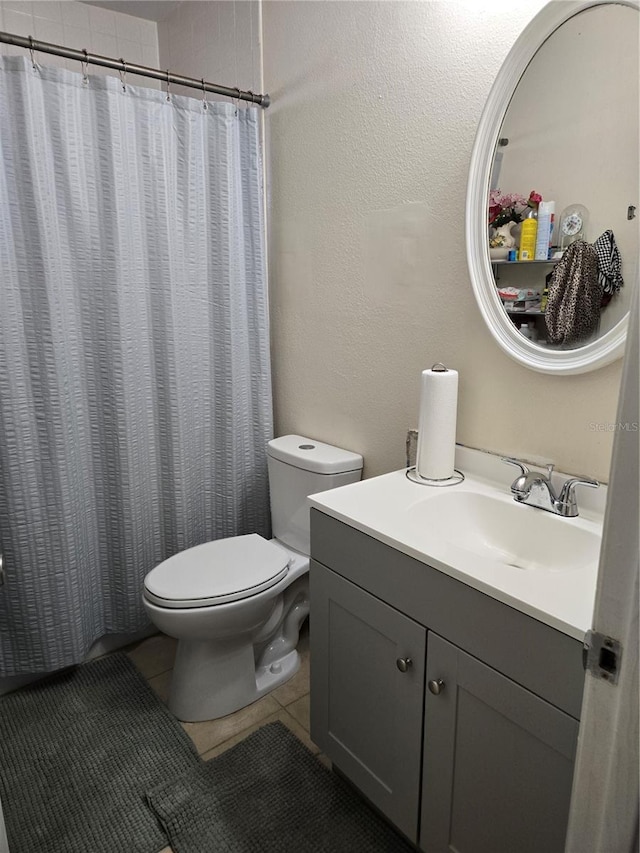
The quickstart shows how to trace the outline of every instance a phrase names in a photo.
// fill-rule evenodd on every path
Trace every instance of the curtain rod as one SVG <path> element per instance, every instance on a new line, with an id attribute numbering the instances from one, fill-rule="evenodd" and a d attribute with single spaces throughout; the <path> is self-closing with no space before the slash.
<path id="1" fill-rule="evenodd" d="M 0 31 L 0 42 L 28 49 L 28 50 L 47 53 L 90 64 L 114 69 L 127 74 L 133 74 L 163 81 L 168 84 L 179 85 L 226 96 L 233 99 L 253 102 L 264 108 L 270 106 L 270 96 L 228 87 L 184 76 L 161 70 L 126 62 L 122 59 L 114 59 L 80 50 L 36 40 L 30 36 L 26 37 Z"/>

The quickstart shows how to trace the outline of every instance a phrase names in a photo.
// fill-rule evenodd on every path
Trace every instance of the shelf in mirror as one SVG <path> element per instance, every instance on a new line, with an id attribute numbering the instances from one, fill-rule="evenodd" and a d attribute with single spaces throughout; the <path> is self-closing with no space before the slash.
<path id="1" fill-rule="evenodd" d="M 540 264 L 551 265 L 556 265 L 561 258 L 551 258 L 553 259 L 541 260 L 522 260 L 510 261 L 506 259 L 495 260 L 497 259 L 491 259 L 491 265 L 505 265 L 516 266 L 521 265 L 523 266 Z"/>

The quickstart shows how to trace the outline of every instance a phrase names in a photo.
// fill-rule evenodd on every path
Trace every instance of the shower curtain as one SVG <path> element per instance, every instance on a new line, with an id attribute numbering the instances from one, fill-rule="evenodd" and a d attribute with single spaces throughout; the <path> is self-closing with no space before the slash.
<path id="1" fill-rule="evenodd" d="M 211 539 L 249 532 L 269 533 L 265 444 L 272 434 L 271 399 L 258 112 L 231 104 L 168 96 L 156 90 L 126 86 L 116 77 L 84 77 L 73 72 L 37 66 L 21 56 L 0 59 L 0 547 L 4 555 L 5 581 L 0 587 L 0 675 L 48 671 L 80 662 L 94 640 L 109 633 L 133 632 L 149 625 L 141 603 L 143 575 L 172 553 Z"/>

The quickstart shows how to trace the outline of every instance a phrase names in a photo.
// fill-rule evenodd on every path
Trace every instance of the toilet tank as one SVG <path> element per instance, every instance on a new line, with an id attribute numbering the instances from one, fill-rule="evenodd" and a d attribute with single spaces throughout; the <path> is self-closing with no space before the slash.
<path id="1" fill-rule="evenodd" d="M 306 555 L 310 553 L 310 510 L 306 499 L 309 495 L 358 481 L 361 477 L 363 462 L 361 455 L 298 435 L 288 435 L 274 439 L 268 443 L 267 451 L 273 536 L 284 544 Z"/>

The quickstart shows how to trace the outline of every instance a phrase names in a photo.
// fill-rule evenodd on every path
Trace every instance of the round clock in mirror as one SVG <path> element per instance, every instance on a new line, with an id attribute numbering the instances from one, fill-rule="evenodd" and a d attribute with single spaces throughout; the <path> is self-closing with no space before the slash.
<path id="1" fill-rule="evenodd" d="M 588 209 L 582 205 L 577 204 L 575 205 L 570 205 L 561 212 L 559 222 L 559 254 L 561 255 L 570 244 L 578 240 L 582 240 L 586 239 L 586 228 L 588 217 Z"/>

